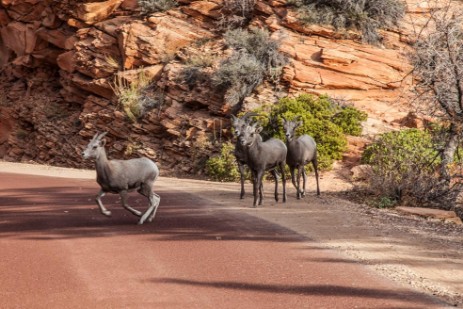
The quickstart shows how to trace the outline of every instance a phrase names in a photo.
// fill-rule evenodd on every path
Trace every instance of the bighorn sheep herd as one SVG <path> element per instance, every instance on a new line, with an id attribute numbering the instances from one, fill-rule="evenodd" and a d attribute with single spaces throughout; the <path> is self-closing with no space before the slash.
<path id="1" fill-rule="evenodd" d="M 238 164 L 241 186 L 240 199 L 244 198 L 245 164 L 251 171 L 253 185 L 254 207 L 262 204 L 263 196 L 263 176 L 266 171 L 270 171 L 275 179 L 275 189 L 274 194 L 275 200 L 279 201 L 278 186 L 278 180 L 281 178 L 283 188 L 282 197 L 283 202 L 286 202 L 286 188 L 285 165 L 289 165 L 292 182 L 297 191 L 297 199 L 305 196 L 306 178 L 305 165 L 311 162 L 314 168 L 317 187 L 317 195 L 320 195 L 317 160 L 317 147 L 313 138 L 307 135 L 295 137 L 295 130 L 303 124 L 299 116 L 290 121 L 283 117 L 283 126 L 286 137 L 286 143 L 276 138 L 270 138 L 264 141 L 260 134 L 263 128 L 250 118 L 259 114 L 250 112 L 241 117 L 232 116 L 232 124 L 237 140 L 234 154 Z M 160 202 L 160 196 L 153 192 L 152 188 L 159 175 L 159 169 L 153 161 L 145 157 L 126 160 L 108 160 L 105 149 L 106 140 L 104 138 L 108 132 L 96 133 L 82 153 L 83 159 L 95 159 L 97 182 L 101 188 L 96 197 L 96 202 L 102 214 L 106 216 L 111 216 L 111 212 L 104 207 L 101 198 L 108 192 L 120 195 L 122 206 L 136 216 L 140 217 L 138 224 L 143 224 L 147 219 L 150 223 L 154 218 Z M 148 209 L 143 213 L 129 206 L 127 202 L 127 193 L 135 189 L 149 200 Z M 300 184 L 301 174 L 303 179 L 303 185 L 301 191 Z M 294 172 L 297 168 L 297 182 Z M 280 174 L 276 173 L 278 168 Z"/>
<path id="2" fill-rule="evenodd" d="M 254 201 L 253 206 L 261 205 L 263 197 L 263 188 L 262 179 L 265 171 L 270 170 L 275 180 L 275 200 L 278 201 L 278 180 L 279 176 L 276 171 L 276 167 L 280 170 L 283 187 L 283 202 L 286 202 L 286 190 L 285 165 L 288 164 L 290 170 L 292 182 L 297 191 L 297 200 L 305 196 L 306 180 L 306 176 L 305 165 L 311 162 L 314 168 L 317 187 L 317 195 L 320 195 L 318 171 L 317 152 L 317 148 L 315 140 L 309 135 L 303 135 L 295 138 L 295 130 L 303 124 L 298 116 L 293 121 L 288 121 L 283 117 L 283 126 L 286 138 L 286 144 L 280 140 L 273 138 L 264 141 L 259 133 L 262 131 L 262 127 L 256 123 L 252 123 L 250 117 L 257 115 L 254 113 L 247 113 L 243 117 L 239 118 L 232 116 L 232 126 L 234 127 L 237 140 L 235 147 L 235 154 L 239 167 L 241 182 L 241 189 L 240 198 L 244 197 L 244 165 L 247 165 L 251 171 L 252 177 Z M 302 174 L 303 180 L 303 190 L 300 189 L 300 180 Z M 294 169 L 298 169 L 297 178 L 297 183 L 294 174 Z"/>

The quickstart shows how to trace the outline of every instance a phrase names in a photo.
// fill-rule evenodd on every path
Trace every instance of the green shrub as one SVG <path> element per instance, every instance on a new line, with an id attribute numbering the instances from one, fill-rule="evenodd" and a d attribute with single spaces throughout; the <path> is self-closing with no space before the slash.
<path id="1" fill-rule="evenodd" d="M 450 185 L 441 179 L 437 171 L 441 160 L 433 136 L 433 132 L 414 129 L 409 129 L 400 131 L 389 132 L 381 135 L 375 142 L 367 147 L 362 156 L 362 162 L 371 166 L 371 170 L 366 185 L 368 191 L 375 195 L 397 201 L 398 204 L 414 206 L 429 206 L 450 207 L 455 201 L 457 194 L 460 190 L 461 185 Z"/>
<path id="2" fill-rule="evenodd" d="M 332 118 L 334 124 L 340 127 L 342 131 L 346 134 L 354 136 L 359 136 L 362 132 L 362 128 L 361 123 L 367 120 L 367 113 L 359 110 L 351 106 L 345 106 L 340 108 L 342 109 Z"/>
<path id="3" fill-rule="evenodd" d="M 214 180 L 221 181 L 235 181 L 239 180 L 239 173 L 236 162 L 236 159 L 233 153 L 234 149 L 234 145 L 229 142 L 223 144 L 221 149 L 220 156 L 216 156 L 209 158 L 206 162 L 206 174 Z"/>
<path id="4" fill-rule="evenodd" d="M 325 96 L 317 97 L 309 95 L 301 95 L 295 98 L 282 98 L 279 103 L 270 107 L 270 111 L 256 110 L 263 115 L 262 122 L 266 136 L 273 136 L 285 140 L 284 132 L 280 125 L 282 121 L 281 115 L 288 119 L 292 119 L 297 116 L 300 116 L 303 122 L 302 126 L 298 128 L 297 134 L 307 134 L 313 137 L 317 143 L 319 167 L 322 169 L 329 169 L 334 161 L 342 158 L 342 154 L 347 148 L 347 140 L 345 134 L 351 132 L 361 132 L 361 123 L 365 118 L 366 114 L 355 110 L 353 107 L 343 108 L 336 104 L 329 97 Z M 348 114 L 352 116 L 352 119 L 347 119 Z M 344 127 L 349 132 L 343 132 Z"/>
<path id="5" fill-rule="evenodd" d="M 388 170 L 397 170 L 397 177 L 400 178 L 400 174 L 406 172 L 411 161 L 420 164 L 428 165 L 432 168 L 439 164 L 438 152 L 433 148 L 432 136 L 430 132 L 417 129 L 408 129 L 400 131 L 395 131 L 382 134 L 377 141 L 367 147 L 362 156 L 362 162 L 368 164 L 376 166 L 381 166 Z"/>
<path id="6" fill-rule="evenodd" d="M 298 8 L 300 21 L 309 24 L 314 24 L 331 25 L 337 30 L 354 29 L 362 32 L 362 38 L 365 42 L 372 43 L 376 43 L 382 39 L 376 30 L 380 28 L 386 28 L 397 24 L 400 19 L 405 15 L 405 4 L 399 0 L 345 0 L 341 1 L 337 0 L 293 0 L 289 3 Z"/>

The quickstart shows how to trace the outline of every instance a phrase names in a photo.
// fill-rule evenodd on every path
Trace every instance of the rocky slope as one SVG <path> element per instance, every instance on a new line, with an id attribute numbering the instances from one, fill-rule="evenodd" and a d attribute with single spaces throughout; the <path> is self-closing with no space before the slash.
<path id="1" fill-rule="evenodd" d="M 95 131 L 109 130 L 109 155 L 113 158 L 127 158 L 145 155 L 157 161 L 166 174 L 195 173 L 209 152 L 217 147 L 217 143 L 230 137 L 229 117 L 232 107 L 225 102 L 223 93 L 204 83 L 189 86 L 179 81 L 178 76 L 185 63 L 186 55 L 208 53 L 217 63 L 227 54 L 218 25 L 223 17 L 223 0 L 202 1 L 180 0 L 179 6 L 164 13 L 142 14 L 136 0 L 81 1 L 0 0 L 0 159 L 12 161 L 33 161 L 59 166 L 78 167 L 89 166 L 81 158 L 81 150 Z M 371 46 L 358 42 L 356 33 L 351 32 L 340 35 L 328 28 L 301 25 L 283 0 L 257 0 L 251 25 L 268 28 L 273 38 L 281 41 L 280 51 L 287 55 L 290 61 L 284 68 L 281 80 L 277 87 L 265 83 L 257 88 L 244 102 L 243 109 L 250 109 L 264 103 L 273 103 L 283 96 L 302 93 L 327 94 L 350 101 L 370 115 L 365 127 L 365 135 L 374 134 L 388 127 L 416 124 L 407 104 L 412 83 L 407 55 L 414 34 L 427 10 L 425 1 L 407 1 L 407 15 L 399 28 L 380 32 L 384 39 L 382 46 Z M 153 80 L 153 91 L 163 99 L 135 122 L 131 122 L 117 104 L 110 82 L 117 73 L 130 80 L 141 70 Z M 363 145 L 364 139 L 352 139 L 352 152 Z"/>

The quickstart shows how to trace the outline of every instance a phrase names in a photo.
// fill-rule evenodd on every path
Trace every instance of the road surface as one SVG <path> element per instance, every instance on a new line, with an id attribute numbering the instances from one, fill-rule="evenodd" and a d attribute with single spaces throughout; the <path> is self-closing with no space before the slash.
<path id="1" fill-rule="evenodd" d="M 161 197 L 161 203 L 154 222 L 137 226 L 137 218 L 121 207 L 117 195 L 107 195 L 103 199 L 112 216 L 108 218 L 100 214 L 93 200 L 99 188 L 94 180 L 9 173 L 0 173 L 0 290 L 1 308 L 297 308 L 447 308 L 445 304 L 434 298 L 409 289 L 378 275 L 365 266 L 349 259 L 307 237 L 271 222 L 247 214 L 240 205 L 226 206 L 207 197 L 208 190 L 221 190 L 216 186 L 209 187 L 204 181 L 202 191 L 188 192 L 188 182 L 178 182 L 160 178 L 154 189 Z M 132 192 L 128 202 L 137 209 L 145 209 L 146 199 Z M 288 197 L 288 203 L 297 202 L 294 197 Z"/>

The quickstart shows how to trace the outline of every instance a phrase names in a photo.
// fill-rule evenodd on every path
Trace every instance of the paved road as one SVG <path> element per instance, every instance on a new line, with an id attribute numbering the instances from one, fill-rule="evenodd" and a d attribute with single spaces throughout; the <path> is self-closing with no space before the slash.
<path id="1" fill-rule="evenodd" d="M 170 189 L 168 181 L 158 184 L 155 190 L 162 198 L 157 217 L 153 223 L 137 226 L 135 217 L 120 207 L 117 196 L 109 195 L 103 199 L 114 214 L 108 219 L 99 213 L 93 199 L 99 188 L 93 180 L 58 178 L 0 173 L 0 290 L 1 308 L 293 308 L 446 308 L 435 299 L 406 289 L 376 275 L 360 264 L 339 257 L 337 253 L 282 227 L 229 208 L 225 209 L 220 204 L 188 192 L 187 185 L 179 191 Z M 129 201 L 134 208 L 143 209 L 146 200 L 132 193 Z"/>

